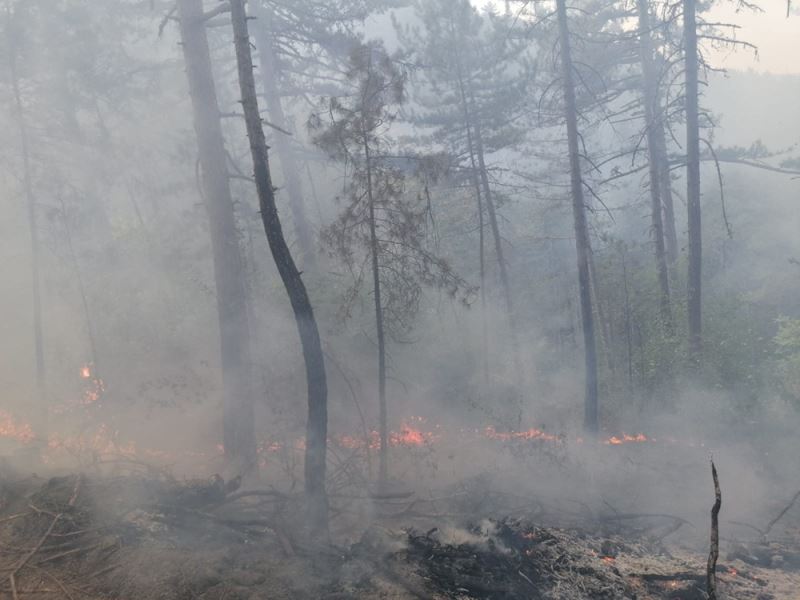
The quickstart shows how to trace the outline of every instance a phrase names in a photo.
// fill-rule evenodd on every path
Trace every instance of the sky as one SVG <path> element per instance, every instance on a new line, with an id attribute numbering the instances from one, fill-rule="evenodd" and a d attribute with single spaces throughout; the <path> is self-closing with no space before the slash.
<path id="1" fill-rule="evenodd" d="M 800 10 L 795 6 L 790 17 L 786 17 L 786 0 L 762 0 L 760 4 L 764 12 L 755 14 L 751 12 L 737 12 L 729 5 L 718 7 L 713 12 L 713 20 L 734 23 L 741 26 L 739 39 L 749 41 L 758 47 L 758 58 L 754 57 L 752 52 L 738 50 L 736 53 L 720 52 L 713 56 L 714 65 L 729 69 L 744 70 L 751 69 L 760 72 L 769 72 L 779 74 L 800 74 Z M 800 5 L 800 1 L 795 0 L 795 4 Z"/>
<path id="2" fill-rule="evenodd" d="M 724 51 L 712 52 L 710 58 L 714 66 L 734 70 L 750 70 L 780 74 L 800 74 L 800 0 L 793 0 L 792 14 L 787 20 L 786 13 L 786 0 L 749 0 L 759 4 L 764 12 L 756 13 L 748 11 L 737 12 L 734 0 L 719 3 L 706 18 L 710 21 L 732 23 L 740 26 L 739 39 L 754 43 L 758 48 L 758 58 L 751 51 L 739 50 L 735 52 Z M 470 0 L 477 6 L 482 7 L 488 4 L 490 0 Z M 494 0 L 495 5 L 502 7 L 504 2 Z"/>

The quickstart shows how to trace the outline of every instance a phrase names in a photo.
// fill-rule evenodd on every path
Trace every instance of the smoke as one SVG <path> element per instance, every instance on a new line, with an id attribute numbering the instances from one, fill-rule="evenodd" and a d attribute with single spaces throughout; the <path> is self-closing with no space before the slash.
<path id="1" fill-rule="evenodd" d="M 725 207 L 734 238 L 725 229 L 713 163 L 703 164 L 707 284 L 706 308 L 711 382 L 665 381 L 683 352 L 654 325 L 655 285 L 645 190 L 637 176 L 602 194 L 608 210 L 595 205 L 592 219 L 599 281 L 608 332 L 600 332 L 603 429 L 596 439 L 583 432 L 583 378 L 574 253 L 563 166 L 541 155 L 561 134 L 553 126 L 535 129 L 542 110 L 525 106 L 523 113 L 531 137 L 521 147 L 489 155 L 515 306 L 515 324 L 509 324 L 488 227 L 485 233 L 486 304 L 476 293 L 467 307 L 439 291 L 426 287 L 407 337 L 388 341 L 391 490 L 409 490 L 437 507 L 460 503 L 478 518 L 524 506 L 532 517 L 564 523 L 663 516 L 683 518 L 682 539 L 701 545 L 713 496 L 709 460 L 713 456 L 721 476 L 724 528 L 738 532 L 734 521 L 763 525 L 800 486 L 797 452 L 797 401 L 779 381 L 784 359 L 775 346 L 779 317 L 798 318 L 800 246 L 796 179 L 723 161 Z M 36 402 L 31 314 L 31 259 L 21 178 L 21 141 L 12 111 L 0 111 L 3 131 L 11 132 L 0 153 L 0 315 L 1 452 L 26 469 L 102 468 L 115 457 L 167 465 L 179 476 L 206 476 L 223 470 L 221 372 L 208 218 L 203 206 L 185 78 L 171 27 L 159 41 L 153 15 L 135 16 L 145 35 L 124 34 L 127 16 L 109 17 L 108 27 L 96 27 L 106 10 L 86 8 L 95 37 L 75 35 L 64 49 L 42 34 L 59 15 L 46 10 L 17 25 L 28 40 L 20 62 L 41 239 L 47 419 Z M 256 483 L 294 490 L 301 486 L 305 427 L 305 375 L 294 321 L 269 253 L 246 164 L 247 141 L 239 121 L 227 30 L 210 32 L 231 166 L 239 244 L 246 261 L 249 321 L 253 339 L 252 380 L 260 473 Z M 378 514 L 373 483 L 377 470 L 378 391 L 374 325 L 369 292 L 347 299 L 353 280 L 365 275 L 344 266 L 318 241 L 318 264 L 304 274 L 322 330 L 329 380 L 331 494 L 359 494 L 352 513 L 365 522 Z M 770 149 L 785 151 L 797 143 L 796 77 L 732 72 L 727 79 L 711 78 L 707 97 L 712 112 L 720 116 L 713 140 L 718 147 L 747 146 L 760 139 Z M 324 94 L 304 90 L 305 80 L 286 75 L 287 104 L 308 214 L 317 232 L 338 216 L 349 165 L 333 164 L 313 146 L 304 126 Z M 473 188 L 461 172 L 432 185 L 428 243 L 472 285 L 477 285 L 480 255 Z M 367 38 L 387 38 L 392 50 L 400 43 L 384 14 L 360 26 Z M 609 148 L 630 132 L 601 126 L 588 137 L 595 148 Z M 286 178 L 275 165 L 281 214 L 294 249 L 298 250 L 283 188 Z M 429 130 L 398 123 L 403 139 L 416 135 L 429 151 Z M 449 543 L 477 540 L 453 524 L 440 534 Z M 6 73 L 0 83 L 0 103 L 11 106 Z M 675 306 L 683 305 L 682 275 L 675 275 Z M 679 239 L 684 240 L 685 211 L 678 196 Z M 520 372 L 516 367 L 510 326 L 519 342 Z M 37 442 L 14 434 L 10 431 L 35 431 Z M 420 182 L 411 182 L 407 193 L 422 194 Z M 676 169 L 675 190 L 685 183 Z"/>

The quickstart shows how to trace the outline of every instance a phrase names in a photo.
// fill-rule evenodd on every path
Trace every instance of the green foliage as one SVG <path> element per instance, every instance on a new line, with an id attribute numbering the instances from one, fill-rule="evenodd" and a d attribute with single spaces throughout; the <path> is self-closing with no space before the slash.
<path id="1" fill-rule="evenodd" d="M 800 407 L 800 319 L 782 317 L 777 320 L 778 332 L 772 340 L 776 348 L 775 367 L 775 373 L 781 394 L 796 406 Z"/>
<path id="2" fill-rule="evenodd" d="M 353 276 L 353 284 L 344 297 L 342 316 L 350 316 L 351 308 L 364 291 L 368 264 L 374 260 L 378 271 L 378 282 L 373 281 L 373 286 L 380 285 L 381 305 L 387 331 L 397 339 L 403 339 L 413 327 L 413 319 L 419 310 L 424 286 L 444 289 L 453 297 L 468 288 L 446 261 L 427 248 L 428 205 L 425 196 L 408 192 L 409 174 L 396 163 L 390 152 L 393 143 L 386 130 L 395 119 L 397 107 L 405 100 L 405 73 L 379 43 L 373 43 L 354 49 L 348 78 L 353 86 L 350 96 L 330 99 L 326 111 L 331 120 L 326 124 L 319 115 L 310 120 L 316 142 L 333 158 L 345 163 L 349 169 L 347 187 L 341 199 L 345 206 L 336 220 L 322 231 L 322 239 Z M 421 160 L 420 164 L 429 173 L 436 160 Z"/>

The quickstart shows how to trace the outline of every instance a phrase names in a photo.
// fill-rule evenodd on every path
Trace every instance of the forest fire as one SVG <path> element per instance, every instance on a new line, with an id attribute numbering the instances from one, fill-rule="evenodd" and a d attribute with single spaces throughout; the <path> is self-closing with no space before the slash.
<path id="1" fill-rule="evenodd" d="M 2 355 L 0 362 L 0 600 L 184 600 L 546 599 L 551 600 L 799 600 L 800 578 L 800 238 L 800 62 L 800 0 L 4 0 L 0 29 L 0 121 L 3 140 L 0 176 Z"/>
<path id="2" fill-rule="evenodd" d="M 439 442 L 468 439 L 507 443 L 543 442 L 549 444 L 565 444 L 570 440 L 566 435 L 550 433 L 541 428 L 533 427 L 522 431 L 499 430 L 494 426 L 487 426 L 482 429 L 462 429 L 448 432 L 438 424 L 432 426 L 425 417 L 413 416 L 402 421 L 400 429 L 388 433 L 388 445 L 393 448 L 414 448 L 431 447 Z M 51 463 L 57 452 L 75 457 L 90 454 L 96 457 L 119 456 L 130 458 L 136 456 L 156 460 L 167 460 L 175 457 L 163 450 L 151 448 L 141 448 L 133 441 L 120 441 L 118 432 L 105 423 L 100 423 L 91 431 L 71 436 L 56 432 L 49 433 L 46 446 L 50 455 L 43 458 Z M 37 437 L 32 424 L 21 421 L 5 411 L 0 411 L 0 437 L 26 445 L 33 443 Z M 380 449 L 380 436 L 378 430 L 371 430 L 362 435 L 343 434 L 331 436 L 330 443 L 346 449 L 376 451 Z M 284 450 L 305 451 L 305 440 L 302 436 L 289 441 L 284 442 L 273 440 L 263 442 L 258 449 L 262 464 L 268 464 L 266 457 Z M 92 385 L 74 406 L 86 408 L 99 400 L 104 388 L 103 381 L 94 377 L 88 364 L 80 370 L 82 378 L 91 380 Z M 624 433 L 597 440 L 599 444 L 610 446 L 630 444 L 655 443 L 656 439 L 641 433 L 634 435 Z M 199 456 L 207 458 L 210 454 L 221 455 L 225 448 L 218 443 L 211 454 L 200 452 Z M 51 409 L 56 415 L 65 412 L 69 407 L 62 406 Z M 579 445 L 586 443 L 584 438 L 578 436 L 574 441 Z"/>
<path id="3" fill-rule="evenodd" d="M 29 424 L 18 422 L 14 417 L 4 410 L 0 410 L 0 437 L 14 440 L 23 444 L 31 443 L 36 438 L 33 430 Z"/>
<path id="4" fill-rule="evenodd" d="M 609 445 L 621 445 L 627 443 L 634 443 L 655 442 L 655 439 L 649 438 L 643 434 L 632 435 L 624 434 L 624 433 L 620 436 L 612 436 L 603 442 Z"/>
<path id="5" fill-rule="evenodd" d="M 506 432 L 498 431 L 493 427 L 489 426 L 483 431 L 486 438 L 503 441 L 528 440 L 540 440 L 552 442 L 559 442 L 564 440 L 561 436 L 554 435 L 537 428 L 532 428 L 524 431 L 514 432 Z"/>

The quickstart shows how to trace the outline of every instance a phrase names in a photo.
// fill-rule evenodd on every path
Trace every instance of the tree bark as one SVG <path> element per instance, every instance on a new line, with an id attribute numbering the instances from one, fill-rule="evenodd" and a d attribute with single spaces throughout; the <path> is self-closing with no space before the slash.
<path id="1" fill-rule="evenodd" d="M 569 155 L 571 191 L 576 242 L 579 289 L 584 341 L 585 363 L 585 429 L 590 432 L 596 432 L 599 427 L 597 360 L 590 282 L 588 244 L 589 239 L 584 200 L 577 123 L 577 111 L 566 7 L 566 0 L 557 0 L 557 12 L 561 53 L 562 76 Z"/>
<path id="2" fill-rule="evenodd" d="M 658 151 L 658 141 L 656 137 L 656 129 L 663 131 L 662 115 L 657 90 L 657 78 L 654 67 L 648 0 L 637 0 L 639 27 L 639 47 L 643 81 L 642 85 L 649 164 L 652 228 L 660 293 L 660 308 L 662 321 L 669 332 L 672 327 L 672 314 L 670 302 L 669 271 L 662 214 L 663 208 L 662 196 L 663 190 L 660 168 L 661 162 Z"/>
<path id="3" fill-rule="evenodd" d="M 307 216 L 298 165 L 290 141 L 284 133 L 276 132 L 273 143 L 280 163 L 293 220 L 294 228 L 304 267 L 313 269 L 315 262 L 314 235 Z M 260 58 L 261 85 L 263 90 L 270 123 L 284 130 L 289 130 L 278 87 L 279 66 L 273 49 L 273 16 L 270 9 L 266 8 L 259 2 L 252 3 L 255 20 L 255 36 Z"/>
<path id="4" fill-rule="evenodd" d="M 296 322 L 305 364 L 308 396 L 308 412 L 305 460 L 305 489 L 308 499 L 309 519 L 312 532 L 327 532 L 328 520 L 328 507 L 325 487 L 327 436 L 327 382 L 323 352 L 318 327 L 307 291 L 283 234 L 270 173 L 268 150 L 259 112 L 244 0 L 230 0 L 239 81 L 261 213 L 267 239 L 275 263 L 287 292 Z"/>
<path id="5" fill-rule="evenodd" d="M 46 370 L 44 354 L 42 307 L 40 283 L 40 251 L 38 235 L 38 218 L 31 171 L 29 138 L 19 81 L 16 59 L 16 51 L 9 31 L 8 53 L 16 118 L 20 134 L 23 163 L 23 183 L 25 192 L 31 247 L 31 262 L 33 313 L 33 325 L 36 395 L 35 402 L 36 410 L 40 411 L 42 421 L 40 434 L 46 446 L 48 423 L 48 411 L 46 391 Z"/>
<path id="6" fill-rule="evenodd" d="M 679 255 L 679 249 L 677 237 L 676 222 L 672 189 L 670 163 L 667 151 L 663 108 L 659 103 L 658 107 L 662 112 L 658 125 L 653 129 L 654 143 L 654 151 L 656 158 L 656 162 L 658 166 L 660 193 L 663 210 L 664 236 L 667 256 L 670 267 L 674 269 Z"/>
<path id="7" fill-rule="evenodd" d="M 593 295 L 593 306 L 596 313 L 599 326 L 600 343 L 608 368 L 612 375 L 612 377 L 616 375 L 616 363 L 614 359 L 610 322 L 605 313 L 603 298 L 601 292 L 600 282 L 596 270 L 596 263 L 590 237 L 586 237 L 586 250 L 588 258 L 588 264 L 590 283 Z"/>
<path id="8" fill-rule="evenodd" d="M 489 182 L 482 137 L 480 123 L 474 121 L 474 126 L 476 153 L 484 198 L 495 245 L 495 250 L 499 269 L 500 277 L 509 325 L 509 338 L 511 343 L 516 379 L 521 378 L 522 370 L 511 286 L 504 254 L 502 238 L 500 234 L 495 204 Z"/>
<path id="9" fill-rule="evenodd" d="M 201 171 L 201 184 L 209 220 L 215 280 L 220 338 L 224 417 L 223 438 L 226 459 L 231 469 L 246 473 L 256 468 L 256 449 L 250 369 L 251 365 L 249 329 L 246 307 L 246 276 L 244 262 L 237 234 L 234 209 L 226 166 L 227 162 L 209 47 L 204 22 L 202 0 L 178 0 L 178 11 L 182 45 L 191 98 Z"/>
<path id="10" fill-rule="evenodd" d="M 514 377 L 516 381 L 521 377 L 522 369 L 516 327 L 512 294 L 503 247 L 502 238 L 500 234 L 496 211 L 486 166 L 484 149 L 480 123 L 475 117 L 470 105 L 475 103 L 471 88 L 468 96 L 460 63 L 458 69 L 458 82 L 468 136 L 469 149 L 474 170 L 474 160 L 477 159 L 477 173 L 480 185 L 479 189 L 489 217 L 489 222 L 495 247 L 495 252 L 498 265 L 502 290 L 509 327 L 509 338 L 511 343 L 514 365 Z M 481 209 L 481 252 L 483 257 L 483 213 Z"/>
<path id="11" fill-rule="evenodd" d="M 378 352 L 379 410 L 379 435 L 380 441 L 379 464 L 379 485 L 381 489 L 385 487 L 388 477 L 388 414 L 386 394 L 386 359 L 385 336 L 383 309 L 381 295 L 379 249 L 375 211 L 375 203 L 372 176 L 372 169 L 370 149 L 365 134 L 363 143 L 365 155 L 367 182 L 367 192 L 370 238 L 370 247 L 373 284 Z"/>
<path id="12" fill-rule="evenodd" d="M 696 9 L 696 0 L 683 0 L 685 63 L 685 94 L 687 162 L 687 195 L 689 248 L 688 267 L 688 324 L 689 338 L 688 342 L 690 359 L 696 367 L 700 365 L 702 346 L 702 321 L 701 311 L 702 289 L 702 235 L 700 185 L 699 116 L 698 103 L 698 63 Z"/>
<path id="13" fill-rule="evenodd" d="M 462 106 L 470 160 L 470 176 L 475 189 L 479 226 L 479 272 L 481 307 L 482 349 L 482 364 L 484 385 L 488 384 L 489 371 L 488 356 L 489 352 L 488 345 L 488 328 L 486 294 L 485 259 L 485 218 L 481 185 L 479 177 L 473 138 L 471 121 L 464 91 L 463 81 L 459 70 L 459 88 L 461 92 Z"/>

